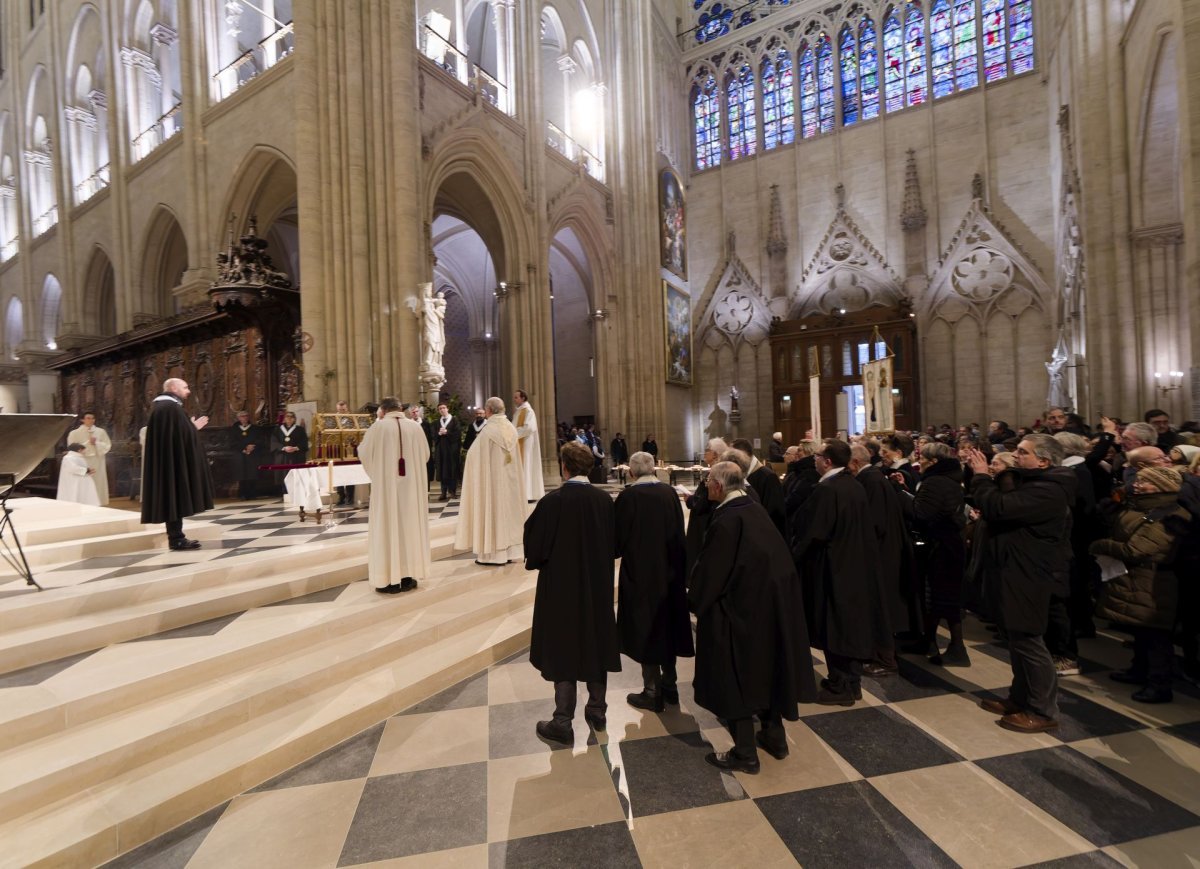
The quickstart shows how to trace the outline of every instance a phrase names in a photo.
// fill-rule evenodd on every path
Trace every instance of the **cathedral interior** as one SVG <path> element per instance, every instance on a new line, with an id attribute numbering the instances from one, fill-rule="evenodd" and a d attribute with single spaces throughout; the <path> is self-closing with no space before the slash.
<path id="1" fill-rule="evenodd" d="M 108 467 L 118 496 L 134 484 L 138 433 L 165 378 L 182 377 L 192 385 L 189 413 L 209 415 L 213 431 L 232 425 L 239 410 L 272 424 L 287 407 L 363 407 L 387 396 L 472 409 L 524 389 L 548 434 L 557 422 L 594 425 L 637 444 L 654 433 L 664 459 L 692 465 L 713 436 L 796 442 L 813 429 L 861 434 L 873 424 L 859 374 L 864 363 L 890 357 L 896 427 L 1031 425 L 1051 406 L 1134 421 L 1152 407 L 1179 421 L 1200 419 L 1200 3 L 1187 0 L 0 0 L 0 413 L 95 413 L 114 441 Z M 525 753 L 491 744 L 475 708 L 543 697 L 503 668 L 523 643 L 510 635 L 444 677 L 466 700 L 417 711 L 454 717 L 483 745 L 482 766 Z M 139 815 L 46 862 L 82 866 L 116 857 L 195 816 L 195 800 L 160 818 Z M 419 299 L 426 284 L 446 298 L 443 386 L 421 383 Z M 1148 827 L 1198 830 L 1196 792 L 1150 784 Z M 224 782 L 225 801 L 330 744 L 316 737 Z M 1082 854 L 1123 840 L 1068 827 L 1026 862 Z M 939 840 L 940 852 L 905 850 L 905 861 L 972 864 L 959 845 Z M 1146 726 L 1189 728 L 1186 783 L 1196 784 L 1195 716 Z M 570 781 L 604 781 L 604 769 L 586 747 Z M 591 823 L 622 825 L 617 792 L 605 796 Z M 232 512 L 217 519 L 241 532 L 279 517 Z M 547 482 L 559 480 L 554 437 L 540 441 Z M 286 594 L 344 587 L 340 574 L 300 583 Z M 488 829 L 483 863 L 517 832 Z M 343 738 L 381 719 L 367 711 L 340 724 Z M 685 742 L 713 725 L 696 720 L 669 730 Z M 735 810 L 712 799 L 713 823 L 739 823 Z M 5 721 L 16 741 L 47 719 Z M 369 862 L 346 841 L 338 866 Z M 817 784 L 842 786 L 840 757 Z M 218 458 L 213 467 L 220 495 L 231 490 Z M 853 740 L 826 721 L 830 743 Z M 997 811 L 1011 821 L 1025 809 L 1006 804 Z M 998 781 L 1019 772 L 995 760 Z M 634 859 L 653 863 L 639 838 Z M 399 760 L 387 772 L 416 774 Z"/>

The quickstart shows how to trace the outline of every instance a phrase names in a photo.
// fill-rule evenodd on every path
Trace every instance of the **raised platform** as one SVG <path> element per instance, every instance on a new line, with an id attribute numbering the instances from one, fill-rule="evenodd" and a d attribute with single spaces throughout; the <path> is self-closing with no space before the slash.
<path id="1" fill-rule="evenodd" d="M 415 593 L 380 596 L 366 583 L 365 514 L 334 528 L 304 526 L 280 508 L 256 506 L 206 513 L 223 539 L 194 553 L 152 552 L 123 572 L 0 600 L 0 839 L 0 866 L 85 866 L 107 861 L 527 645 L 535 577 L 516 564 L 501 568 L 479 568 L 470 554 L 452 555 L 453 517 L 431 522 L 434 574 Z M 86 561 L 75 569 L 51 571 L 45 575 L 87 573 Z M 170 562 L 186 554 L 194 564 Z"/>

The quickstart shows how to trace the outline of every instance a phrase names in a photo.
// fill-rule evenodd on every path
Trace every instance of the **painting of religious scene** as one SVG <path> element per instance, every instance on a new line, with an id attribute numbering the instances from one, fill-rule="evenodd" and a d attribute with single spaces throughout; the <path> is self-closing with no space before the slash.
<path id="1" fill-rule="evenodd" d="M 661 171 L 660 180 L 661 245 L 662 267 L 686 280 L 685 206 L 683 193 L 678 177 L 670 168 Z"/>
<path id="2" fill-rule="evenodd" d="M 665 307 L 667 364 L 667 383 L 691 386 L 693 377 L 692 368 L 691 320 L 690 297 L 663 280 Z"/>

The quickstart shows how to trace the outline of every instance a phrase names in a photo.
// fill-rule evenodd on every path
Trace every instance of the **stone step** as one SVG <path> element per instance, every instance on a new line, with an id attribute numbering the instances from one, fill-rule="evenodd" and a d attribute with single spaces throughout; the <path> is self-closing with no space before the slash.
<path id="1" fill-rule="evenodd" d="M 181 680 L 177 691 L 152 699 L 139 700 L 120 710 L 16 746 L 0 754 L 0 767 L 6 771 L 0 786 L 0 824 L 88 788 L 99 786 L 113 777 L 262 717 L 328 688 L 353 683 L 374 670 L 418 653 L 441 640 L 474 632 L 485 621 L 507 617 L 532 605 L 535 580 L 523 571 L 508 570 L 504 577 L 489 574 L 486 584 L 460 580 L 454 584 L 456 593 L 437 598 L 417 593 L 373 602 L 374 623 L 351 630 L 344 620 L 298 631 L 291 648 L 275 647 L 273 658 L 222 655 L 223 667 L 213 666 L 201 681 Z"/>
<path id="2" fill-rule="evenodd" d="M 295 700 L 247 717 L 245 721 L 163 752 L 134 768 L 123 764 L 118 772 L 85 788 L 71 786 L 68 796 L 35 808 L 28 807 L 0 827 L 0 867 L 94 866 L 130 850 L 390 716 L 527 646 L 533 606 L 527 605 L 512 612 L 499 612 L 481 621 L 468 619 L 456 627 L 449 621 L 423 631 L 432 640 L 381 663 L 369 655 L 362 656 L 362 670 L 352 678 L 343 677 L 313 692 L 294 687 Z"/>
<path id="3" fill-rule="evenodd" d="M 0 710 L 0 751 L 15 748 L 40 737 L 53 735 L 152 700 L 202 685 L 209 680 L 268 663 L 283 656 L 301 654 L 313 646 L 345 634 L 392 624 L 397 619 L 432 619 L 423 610 L 432 606 L 476 608 L 472 595 L 478 595 L 480 604 L 496 596 L 497 574 L 512 572 L 518 583 L 532 582 L 532 575 L 514 566 L 504 569 L 480 568 L 469 562 L 443 562 L 434 566 L 434 575 L 416 592 L 393 597 L 379 596 L 364 582 L 342 592 L 351 599 L 314 611 L 319 614 L 298 627 L 288 618 L 272 619 L 280 610 L 259 610 L 254 613 L 254 630 L 216 642 L 206 638 L 171 640 L 170 653 L 147 660 L 146 646 L 139 643 L 106 648 L 77 666 L 82 668 L 37 686 L 7 690 L 5 706 Z M 326 587 L 342 584 L 331 580 Z"/>

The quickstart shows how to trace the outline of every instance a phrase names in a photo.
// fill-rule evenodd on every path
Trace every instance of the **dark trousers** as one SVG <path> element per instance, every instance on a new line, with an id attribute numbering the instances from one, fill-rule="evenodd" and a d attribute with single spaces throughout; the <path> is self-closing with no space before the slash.
<path id="1" fill-rule="evenodd" d="M 757 750 L 753 716 L 728 721 L 728 729 L 734 741 L 733 754 L 744 759 L 757 759 Z M 758 714 L 764 740 L 773 746 L 783 749 L 787 748 L 787 739 L 781 716 L 777 714 L 764 712 Z"/>
<path id="2" fill-rule="evenodd" d="M 1172 685 L 1174 654 L 1171 632 L 1165 629 L 1142 627 L 1136 627 L 1132 629 L 1134 641 L 1134 655 L 1131 671 L 1135 674 L 1143 677 L 1150 687 L 1170 690 Z"/>
<path id="3" fill-rule="evenodd" d="M 169 520 L 165 523 L 169 543 L 185 540 L 185 536 L 183 530 L 183 519 Z"/>
<path id="4" fill-rule="evenodd" d="M 570 725 L 574 717 L 577 700 L 577 681 L 559 681 L 554 683 L 555 691 L 555 710 L 553 718 L 556 723 Z M 586 683 L 589 697 L 585 709 L 585 717 L 604 717 L 607 707 L 605 698 L 607 678 L 601 680 Z"/>
<path id="5" fill-rule="evenodd" d="M 1069 609 L 1069 599 L 1055 595 L 1051 599 L 1047 629 L 1044 637 L 1046 646 L 1051 656 L 1058 658 L 1068 658 L 1074 660 L 1078 658 L 1078 649 Z"/>
<path id="6" fill-rule="evenodd" d="M 641 668 L 645 693 L 652 696 L 656 696 L 660 693 L 677 693 L 677 675 L 676 662 L 674 658 L 668 664 L 642 664 Z"/>
<path id="7" fill-rule="evenodd" d="M 877 648 L 873 660 L 874 663 L 892 670 L 898 669 L 898 663 L 895 656 L 895 644 Z"/>
<path id="8" fill-rule="evenodd" d="M 1045 718 L 1056 719 L 1058 715 L 1057 698 L 1057 673 L 1051 656 L 1041 635 L 1024 633 L 1008 630 L 1008 638 L 1013 678 L 1009 699 L 1023 710 L 1031 711 Z"/>
<path id="9" fill-rule="evenodd" d="M 453 496 L 457 489 L 457 482 L 453 467 L 441 467 L 438 472 L 441 486 L 441 494 L 445 496 Z"/>
<path id="10" fill-rule="evenodd" d="M 258 498 L 258 483 L 257 478 L 247 478 L 239 481 L 238 491 L 240 500 L 253 500 Z"/>
<path id="11" fill-rule="evenodd" d="M 336 488 L 339 504 L 354 504 L 355 500 L 355 486 L 342 486 Z"/>
<path id="12" fill-rule="evenodd" d="M 861 684 L 862 668 L 862 660 L 850 658 L 827 650 L 825 654 L 830 689 L 838 693 L 860 689 Z"/>

